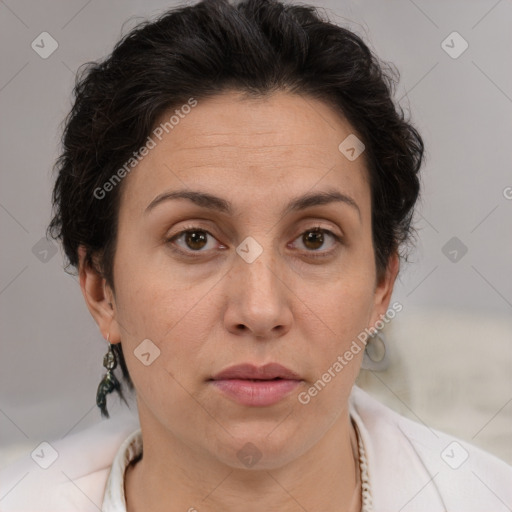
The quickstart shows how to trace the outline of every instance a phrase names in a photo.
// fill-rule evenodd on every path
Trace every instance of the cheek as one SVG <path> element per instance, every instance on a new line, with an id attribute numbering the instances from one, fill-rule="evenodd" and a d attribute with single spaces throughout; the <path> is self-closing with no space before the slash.
<path id="1" fill-rule="evenodd" d="M 211 286 L 202 286 L 191 289 L 180 286 L 174 279 L 171 284 L 164 279 L 152 279 L 150 274 L 137 286 L 136 279 L 131 279 L 131 284 L 125 287 L 119 287 L 119 293 L 116 299 L 118 317 L 123 335 L 122 340 L 133 348 L 144 339 L 150 339 L 163 351 L 172 351 L 173 358 L 180 354 L 184 349 L 188 352 L 195 350 L 200 345 L 203 338 L 208 332 L 212 318 L 216 313 L 212 306 L 204 307 L 210 302 L 205 298 Z"/>
<path id="2" fill-rule="evenodd" d="M 368 327 L 374 302 L 375 275 L 371 266 L 366 267 L 361 265 L 346 265 L 338 275 L 336 279 L 332 279 L 330 283 L 323 284 L 322 289 L 309 294 L 303 293 L 305 305 L 317 316 L 319 321 L 330 334 L 328 338 L 336 344 L 348 339 Z"/>
<path id="3" fill-rule="evenodd" d="M 304 361 L 310 361 L 312 375 L 316 380 L 323 377 L 330 382 L 318 402 L 339 401 L 340 395 L 349 392 L 358 374 L 364 351 L 364 344 L 359 337 L 369 325 L 373 303 L 373 274 L 369 272 L 353 272 L 324 288 L 322 293 L 311 294 L 305 302 L 309 312 L 308 317 L 298 321 L 302 326 L 306 343 Z"/>
<path id="4" fill-rule="evenodd" d="M 217 325 L 220 312 L 219 305 L 214 300 L 218 276 L 193 276 L 172 268 L 165 256 L 149 257 L 142 257 L 132 252 L 129 260 L 120 258 L 116 273 L 116 317 L 120 323 L 121 338 L 129 370 L 135 384 L 139 383 L 145 388 L 174 386 L 171 376 L 186 386 L 192 378 L 190 370 L 191 361 L 199 361 L 208 340 L 216 336 L 212 329 Z M 159 351 L 158 357 L 150 366 L 154 371 L 149 372 L 137 357 L 138 347 L 146 338 L 152 341 Z M 207 368 L 199 368 L 205 372 Z M 156 373 L 157 368 L 162 375 Z"/>
<path id="5" fill-rule="evenodd" d="M 212 323 L 218 314 L 208 302 L 197 301 L 203 295 L 168 287 L 161 281 L 154 285 L 149 279 L 133 293 L 128 286 L 124 294 L 120 292 L 120 322 L 122 322 L 122 340 L 126 363 L 139 397 L 145 405 L 150 407 L 155 415 L 162 415 L 161 421 L 166 421 L 165 417 L 169 410 L 180 411 L 181 422 L 194 421 L 193 415 L 197 414 L 196 403 L 192 396 L 197 390 L 198 382 L 204 380 L 209 369 L 207 363 L 213 358 L 205 358 L 203 354 L 212 336 L 217 336 L 212 331 Z M 150 365 L 146 365 L 139 349 L 142 340 L 152 340 L 145 352 L 149 352 Z"/>

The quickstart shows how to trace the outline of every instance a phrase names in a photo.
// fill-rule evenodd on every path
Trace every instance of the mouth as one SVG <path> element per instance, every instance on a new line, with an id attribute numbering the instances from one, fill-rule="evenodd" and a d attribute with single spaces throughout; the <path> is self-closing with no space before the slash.
<path id="1" fill-rule="evenodd" d="M 226 397 L 246 406 L 261 407 L 273 405 L 281 401 L 302 383 L 303 379 L 295 372 L 277 363 L 270 363 L 260 367 L 250 364 L 236 365 L 223 370 L 208 381 Z"/>
<path id="2" fill-rule="evenodd" d="M 273 380 L 277 379 L 286 380 L 302 380 L 300 376 L 295 372 L 278 363 L 269 363 L 262 366 L 258 366 L 248 363 L 241 364 L 232 366 L 220 372 L 211 378 L 214 380 L 238 379 L 259 381 L 262 380 Z"/>
<path id="3" fill-rule="evenodd" d="M 277 377 L 273 379 L 239 379 L 241 380 L 245 380 L 251 382 L 265 382 L 281 380 L 286 380 L 279 377 Z M 234 380 L 233 378 L 232 380 Z"/>

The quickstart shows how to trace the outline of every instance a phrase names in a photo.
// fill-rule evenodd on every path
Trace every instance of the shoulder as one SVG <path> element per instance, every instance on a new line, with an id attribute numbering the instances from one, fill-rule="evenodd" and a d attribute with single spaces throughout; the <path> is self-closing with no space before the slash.
<path id="1" fill-rule="evenodd" d="M 419 512 L 424 510 L 430 512 L 441 510 L 472 512 L 483 511 L 509 511 L 512 506 L 512 467 L 494 456 L 466 442 L 401 416 L 373 398 L 358 387 L 354 387 L 351 397 L 351 414 L 360 429 L 367 454 L 371 485 L 377 510 L 396 507 L 404 512 L 411 511 Z"/>
<path id="2" fill-rule="evenodd" d="M 31 453 L 0 471 L 0 509 L 4 512 L 36 512 L 49 511 L 53 512 L 75 510 L 97 512 L 101 507 L 106 484 L 115 455 L 125 439 L 135 430 L 139 428 L 138 420 L 134 416 L 122 415 L 122 416 L 103 421 L 85 430 L 55 441 L 36 443 Z"/>

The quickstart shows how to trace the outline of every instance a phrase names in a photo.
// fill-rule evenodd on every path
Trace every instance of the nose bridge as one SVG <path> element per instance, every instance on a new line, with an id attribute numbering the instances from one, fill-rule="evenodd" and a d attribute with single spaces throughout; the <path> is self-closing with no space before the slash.
<path id="1" fill-rule="evenodd" d="M 280 263 L 270 236 L 265 237 L 261 236 L 258 241 L 254 238 L 248 237 L 237 248 L 237 259 L 233 269 L 236 277 L 234 281 L 236 285 L 231 294 L 229 321 L 232 327 L 236 326 L 238 330 L 243 326 L 259 337 L 270 336 L 273 331 L 285 332 L 284 327 L 290 323 L 290 313 L 283 287 L 285 287 L 278 269 Z"/>
<path id="2" fill-rule="evenodd" d="M 274 250 L 270 235 L 263 240 L 263 237 L 259 237 L 261 243 L 252 237 L 247 237 L 237 248 L 237 253 L 240 258 L 237 262 L 238 272 L 240 271 L 242 287 L 250 294 L 256 294 L 256 297 L 265 297 L 266 300 L 277 299 L 279 278 L 277 276 L 276 267 L 277 259 Z"/>

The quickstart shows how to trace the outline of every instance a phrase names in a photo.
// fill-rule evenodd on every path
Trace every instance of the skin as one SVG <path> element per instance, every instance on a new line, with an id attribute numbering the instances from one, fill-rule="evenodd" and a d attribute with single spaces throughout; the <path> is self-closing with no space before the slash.
<path id="1" fill-rule="evenodd" d="M 144 458 L 127 470 L 125 486 L 128 511 L 207 511 L 321 511 L 360 510 L 360 496 L 356 487 L 358 470 L 353 453 L 355 434 L 349 418 L 348 399 L 362 362 L 362 349 L 307 406 L 298 402 L 297 395 L 314 384 L 361 333 L 386 313 L 399 265 L 396 253 L 381 278 L 377 278 L 371 229 L 371 205 L 365 154 L 350 162 L 337 148 L 354 129 L 329 106 L 315 99 L 281 92 L 259 99 L 249 99 L 232 91 L 202 101 L 162 139 L 124 180 L 119 213 L 119 227 L 114 266 L 114 291 L 94 269 L 84 264 L 85 249 L 81 248 L 80 281 L 85 300 L 103 335 L 113 343 L 122 342 L 127 365 L 135 385 L 144 446 Z M 264 407 L 243 406 L 222 394 L 207 379 L 231 365 L 248 362 L 258 365 L 277 361 L 302 376 L 300 387 L 275 405 Z M 231 202 L 234 216 L 208 209 L 184 199 L 162 201 L 147 212 L 148 205 L 162 193 L 180 189 L 207 192 Z M 353 199 L 358 208 L 343 202 L 333 202 L 283 214 L 282 209 L 289 201 L 305 193 L 335 190 Z M 143 339 L 149 339 L 162 351 L 150 366 L 145 366 L 133 353 Z M 250 235 L 262 246 L 263 253 L 251 264 L 242 259 L 235 250 Z M 247 469 L 236 454 L 249 441 L 263 454 L 259 462 Z M 208 231 L 206 246 L 173 236 L 193 227 Z M 324 232 L 323 244 L 307 242 L 306 235 L 317 226 L 343 237 L 341 244 Z M 328 255 L 314 260 L 313 254 Z"/>

